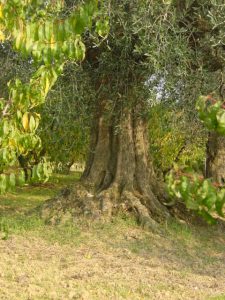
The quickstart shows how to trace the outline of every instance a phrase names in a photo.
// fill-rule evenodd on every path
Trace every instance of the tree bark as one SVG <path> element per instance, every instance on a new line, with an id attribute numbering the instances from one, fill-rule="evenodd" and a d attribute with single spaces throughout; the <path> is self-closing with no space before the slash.
<path id="1" fill-rule="evenodd" d="M 45 204 L 43 212 L 45 218 L 55 219 L 59 211 L 65 211 L 72 208 L 72 216 L 82 213 L 94 216 L 102 216 L 107 218 L 121 211 L 128 213 L 133 213 L 141 224 L 153 228 L 157 227 L 157 223 L 169 217 L 169 213 L 166 207 L 162 204 L 165 199 L 164 186 L 157 180 L 149 154 L 148 136 L 147 134 L 148 126 L 147 121 L 140 115 L 140 109 L 136 106 L 122 108 L 121 103 L 112 111 L 107 109 L 108 101 L 100 101 L 97 108 L 93 123 L 91 138 L 89 155 L 83 175 L 79 186 L 74 187 L 73 191 L 67 191 L 55 200 L 51 200 Z M 49 215 L 48 210 L 53 205 L 56 209 Z"/>
<path id="2" fill-rule="evenodd" d="M 217 182 L 221 184 L 224 184 L 225 180 L 225 137 L 221 136 L 218 133 L 214 132 L 210 132 L 208 140 L 206 150 L 206 165 L 205 176 L 208 178 L 212 178 Z"/>
<path id="3" fill-rule="evenodd" d="M 137 116 L 134 109 L 133 110 L 126 108 L 120 117 L 119 123 L 114 117 L 107 121 L 102 114 L 99 115 L 93 131 L 95 131 L 94 140 L 91 145 L 90 154 L 85 171 L 82 177 L 83 182 L 93 184 L 101 199 L 102 208 L 107 207 L 109 202 L 112 204 L 118 203 L 118 198 L 128 198 L 127 193 L 131 193 L 141 199 L 144 206 L 148 207 L 149 213 L 155 216 L 162 216 L 165 210 L 157 198 L 157 194 L 162 196 L 162 189 L 157 181 L 149 154 L 147 131 L 147 122 L 142 118 Z M 115 199 L 108 199 L 108 193 L 111 193 L 111 197 L 115 197 Z"/>

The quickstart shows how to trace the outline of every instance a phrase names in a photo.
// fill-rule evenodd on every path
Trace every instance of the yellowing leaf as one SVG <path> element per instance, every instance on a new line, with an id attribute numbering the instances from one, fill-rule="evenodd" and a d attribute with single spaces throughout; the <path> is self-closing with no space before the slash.
<path id="1" fill-rule="evenodd" d="M 13 139 L 9 139 L 9 145 L 11 148 L 15 148 L 16 146 L 16 141 Z"/>
<path id="2" fill-rule="evenodd" d="M 51 35 L 50 44 L 50 48 L 53 49 L 55 48 L 55 44 L 56 42 L 54 36 L 55 35 Z"/>
<path id="3" fill-rule="evenodd" d="M 1 3 L 0 5 L 0 19 L 4 18 L 3 17 L 3 8 Z"/>
<path id="4" fill-rule="evenodd" d="M 22 32 L 18 32 L 16 39 L 15 38 L 15 43 L 16 49 L 20 49 L 20 47 L 22 43 L 23 33 Z"/>
<path id="5" fill-rule="evenodd" d="M 5 40 L 5 36 L 3 32 L 0 30 L 0 42 L 3 42 Z"/>
<path id="6" fill-rule="evenodd" d="M 48 77 L 46 75 L 45 84 L 45 94 L 46 96 L 50 88 L 50 82 Z"/>
<path id="7" fill-rule="evenodd" d="M 22 122 L 23 128 L 27 131 L 29 128 L 29 115 L 27 112 L 23 115 Z"/>

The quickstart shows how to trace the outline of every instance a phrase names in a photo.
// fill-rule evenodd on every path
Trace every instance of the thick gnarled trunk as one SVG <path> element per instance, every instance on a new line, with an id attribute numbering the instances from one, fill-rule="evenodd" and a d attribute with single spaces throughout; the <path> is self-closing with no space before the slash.
<path id="1" fill-rule="evenodd" d="M 164 192 L 162 186 L 157 181 L 149 155 L 149 151 L 147 133 L 147 123 L 139 116 L 136 109 L 125 108 L 123 112 L 119 115 L 109 118 L 99 111 L 98 115 L 95 120 L 95 125 L 93 129 L 93 137 L 90 148 L 90 153 L 85 172 L 82 177 L 82 181 L 93 185 L 100 204 L 101 211 L 110 215 L 122 207 L 127 210 L 132 211 L 137 215 L 139 219 L 145 218 L 160 219 L 168 215 L 166 208 L 160 203 L 159 198 L 163 201 Z"/>
<path id="2" fill-rule="evenodd" d="M 161 203 L 164 201 L 164 189 L 161 184 L 157 181 L 149 155 L 149 148 L 147 134 L 147 122 L 142 118 L 137 106 L 114 109 L 114 111 L 107 110 L 107 102 L 102 101 L 98 106 L 92 129 L 89 156 L 80 184 L 75 186 L 72 191 L 65 191 L 59 198 L 48 201 L 42 211 L 44 217 L 56 221 L 61 212 L 70 212 L 73 218 L 80 214 L 89 215 L 95 217 L 103 216 L 108 218 L 120 211 L 127 212 L 135 214 L 140 223 L 148 226 L 152 228 L 156 226 L 156 222 L 169 217 L 168 209 Z M 50 215 L 48 209 L 50 208 Z"/>
<path id="3" fill-rule="evenodd" d="M 210 132 L 212 133 L 209 133 L 209 136 L 207 144 L 206 163 L 206 170 L 205 174 L 207 178 L 211 177 L 216 181 L 221 184 L 225 184 L 225 137 L 221 136 L 214 132 Z"/>

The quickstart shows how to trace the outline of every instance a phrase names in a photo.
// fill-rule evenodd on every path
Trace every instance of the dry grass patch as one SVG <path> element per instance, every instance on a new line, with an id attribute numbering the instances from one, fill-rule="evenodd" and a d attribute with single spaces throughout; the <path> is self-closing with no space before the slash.
<path id="1" fill-rule="evenodd" d="M 8 214 L 0 217 L 3 238 L 0 242 L 0 299 L 9 300 L 39 300 L 83 299 L 88 300 L 129 299 L 169 299 L 207 299 L 218 300 L 225 299 L 225 240 L 224 229 L 220 226 L 211 227 L 205 226 L 195 227 L 173 222 L 164 226 L 161 234 L 154 234 L 139 227 L 133 219 L 125 216 L 119 216 L 109 223 L 93 222 L 86 220 L 81 220 L 76 224 L 69 223 L 54 227 L 45 225 L 37 216 L 25 216 L 22 212 L 27 210 L 21 206 L 18 213 L 8 210 Z M 38 197 L 38 192 L 35 187 L 27 187 L 31 195 Z M 25 204 L 27 200 L 27 195 L 18 193 L 17 197 L 22 197 Z M 40 189 L 40 195 L 49 189 Z M 4 235 L 7 229 L 9 234 Z M 7 212 L 4 208 L 1 212 Z"/>

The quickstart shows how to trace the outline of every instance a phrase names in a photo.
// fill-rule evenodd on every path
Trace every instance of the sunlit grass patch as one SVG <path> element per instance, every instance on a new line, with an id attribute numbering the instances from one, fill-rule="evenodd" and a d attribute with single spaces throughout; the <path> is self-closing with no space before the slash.
<path id="1" fill-rule="evenodd" d="M 223 295 L 221 295 L 213 297 L 208 298 L 208 300 L 225 300 L 225 294 Z"/>
<path id="2" fill-rule="evenodd" d="M 4 216 L 7 214 L 23 213 L 39 205 L 48 199 L 54 196 L 58 193 L 60 189 L 68 185 L 72 184 L 80 178 L 80 173 L 76 172 L 72 172 L 67 175 L 58 174 L 54 174 L 47 183 L 39 184 L 27 185 L 23 187 L 17 187 L 15 191 L 11 193 L 7 193 L 3 195 L 0 195 L 0 215 Z"/>

